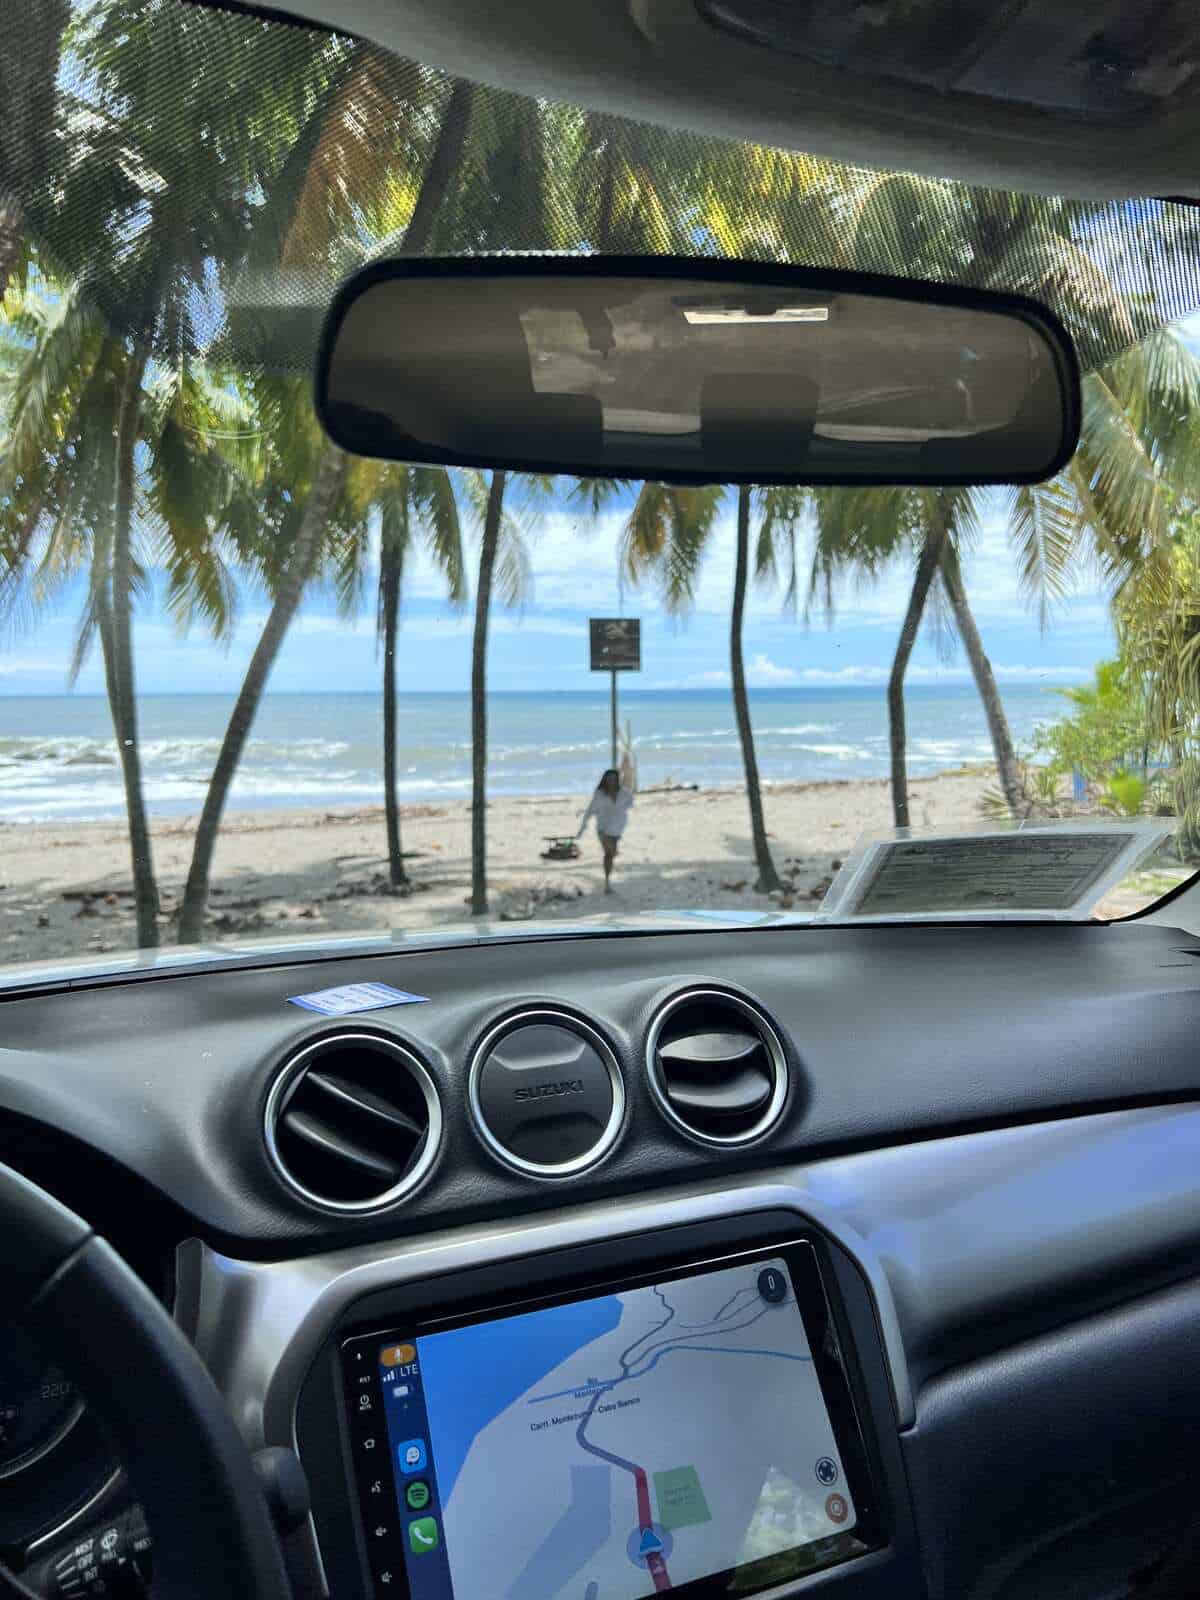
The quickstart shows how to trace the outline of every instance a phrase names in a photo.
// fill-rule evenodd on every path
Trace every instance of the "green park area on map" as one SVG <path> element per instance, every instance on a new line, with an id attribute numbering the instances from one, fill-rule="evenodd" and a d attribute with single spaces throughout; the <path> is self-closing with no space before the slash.
<path id="1" fill-rule="evenodd" d="M 711 1521 L 711 1514 L 695 1467 L 690 1465 L 657 1472 L 653 1475 L 659 1522 L 665 1529 L 672 1530 Z"/>

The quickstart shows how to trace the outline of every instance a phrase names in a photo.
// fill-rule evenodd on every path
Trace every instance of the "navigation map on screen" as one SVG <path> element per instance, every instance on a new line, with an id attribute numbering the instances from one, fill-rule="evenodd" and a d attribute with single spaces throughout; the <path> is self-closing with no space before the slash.
<path id="1" fill-rule="evenodd" d="M 846 1532 L 857 1518 L 785 1261 L 759 1258 L 736 1266 L 419 1337 L 413 1344 L 382 1348 L 379 1358 L 413 1600 L 551 1600 L 634 1600 Z"/>

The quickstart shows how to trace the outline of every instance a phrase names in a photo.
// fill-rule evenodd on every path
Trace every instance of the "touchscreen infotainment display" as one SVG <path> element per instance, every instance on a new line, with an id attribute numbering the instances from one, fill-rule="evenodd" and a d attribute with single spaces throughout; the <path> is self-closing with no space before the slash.
<path id="1" fill-rule="evenodd" d="M 359 1340 L 346 1374 L 352 1411 L 356 1394 L 379 1399 L 383 1416 L 369 1418 L 378 1453 L 364 1480 L 366 1540 L 380 1539 L 376 1592 L 401 1593 L 401 1577 L 414 1600 L 630 1600 L 670 1589 L 745 1594 L 824 1564 L 852 1545 L 859 1514 L 793 1280 L 793 1253 L 735 1259 L 735 1263 L 434 1331 Z M 392 1514 L 372 1525 L 372 1504 L 387 1496 Z"/>

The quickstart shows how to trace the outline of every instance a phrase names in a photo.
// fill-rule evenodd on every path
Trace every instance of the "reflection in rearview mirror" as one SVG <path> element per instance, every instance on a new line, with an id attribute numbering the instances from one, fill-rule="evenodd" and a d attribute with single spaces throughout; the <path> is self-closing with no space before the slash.
<path id="1" fill-rule="evenodd" d="M 394 459 L 685 482 L 907 483 L 1028 482 L 1051 476 L 1072 455 L 1079 428 L 1079 377 L 1069 340 L 1057 322 L 1034 303 L 1014 297 L 849 274 L 725 262 L 585 257 L 505 257 L 376 262 L 344 286 L 329 316 L 318 375 L 318 407 L 332 439 L 352 452 Z"/>

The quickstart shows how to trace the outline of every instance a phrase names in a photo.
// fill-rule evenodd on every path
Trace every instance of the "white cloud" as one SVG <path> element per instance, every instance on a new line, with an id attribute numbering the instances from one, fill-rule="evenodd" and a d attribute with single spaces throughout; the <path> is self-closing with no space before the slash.
<path id="1" fill-rule="evenodd" d="M 0 676 L 14 676 L 33 675 L 54 672 L 62 672 L 64 663 L 62 659 L 45 656 L 13 656 L 0 653 Z"/>
<path id="2" fill-rule="evenodd" d="M 752 657 L 745 667 L 748 686 L 761 688 L 782 686 L 800 681 L 805 675 L 771 661 L 765 653 L 758 653 Z M 731 677 L 729 669 L 715 669 L 690 675 L 681 685 L 657 685 L 654 687 L 730 687 Z"/>
<path id="3" fill-rule="evenodd" d="M 795 682 L 798 676 L 794 669 L 781 666 L 773 662 L 762 652 L 753 656 L 746 669 L 747 681 L 757 686 L 767 687 Z"/>
<path id="4" fill-rule="evenodd" d="M 993 671 L 1000 682 L 1043 681 L 1053 684 L 1061 682 L 1081 682 L 1091 680 L 1092 674 L 1090 669 L 1076 665 L 1059 665 L 1043 666 L 1014 664 L 1010 665 L 993 664 Z"/>
<path id="5" fill-rule="evenodd" d="M 533 612 L 493 613 L 489 620 L 489 636 L 534 635 L 565 637 L 582 640 L 587 637 L 587 622 L 540 616 Z M 402 639 L 437 639 L 471 634 L 474 626 L 473 616 L 468 613 L 444 618 L 429 616 L 401 619 L 400 630 Z"/>
<path id="6" fill-rule="evenodd" d="M 535 611 L 528 609 L 507 612 L 495 611 L 489 621 L 489 634 L 539 634 L 583 639 L 587 633 L 586 621 L 542 616 Z M 373 613 L 360 613 L 348 618 L 334 613 L 313 611 L 300 613 L 291 624 L 288 634 L 308 637 L 333 636 L 343 639 L 354 635 L 369 637 L 375 634 L 376 621 Z M 465 609 L 441 614 L 401 615 L 400 634 L 402 639 L 444 639 L 472 634 L 474 624 L 472 611 Z M 266 622 L 266 615 L 248 614 L 238 618 L 238 633 L 255 640 Z"/>
<path id="7" fill-rule="evenodd" d="M 886 682 L 890 669 L 880 666 L 850 666 L 837 669 L 826 669 L 814 668 L 804 669 L 800 675 L 802 681 L 810 684 L 845 685 L 873 684 Z M 909 677 L 914 678 L 923 673 L 928 674 L 928 670 L 915 667 L 909 669 Z"/>
<path id="8" fill-rule="evenodd" d="M 1043 682 L 1055 684 L 1088 680 L 1091 675 L 1087 669 L 1076 665 L 1060 665 L 1038 666 L 993 663 L 993 672 L 999 682 Z M 834 669 L 805 668 L 798 676 L 803 683 L 832 685 L 843 684 L 849 685 L 882 684 L 888 680 L 891 667 L 863 665 Z M 970 681 L 971 675 L 966 667 L 932 667 L 915 664 L 908 667 L 905 680 L 910 683 L 934 682 L 945 683 Z"/>
<path id="9" fill-rule="evenodd" d="M 856 665 L 839 668 L 808 668 L 797 670 L 779 666 L 760 653 L 747 664 L 747 682 L 753 688 L 769 688 L 793 684 L 820 687 L 854 687 L 884 685 L 891 674 L 888 665 Z M 993 670 L 999 683 L 1044 682 L 1049 686 L 1088 681 L 1092 675 L 1088 668 L 1071 664 L 1034 665 L 993 663 Z M 954 684 L 973 681 L 967 667 L 933 667 L 911 663 L 905 677 L 909 684 Z M 680 681 L 654 683 L 651 687 L 662 690 L 696 688 L 728 688 L 731 681 L 729 669 L 714 669 L 693 674 Z"/>

